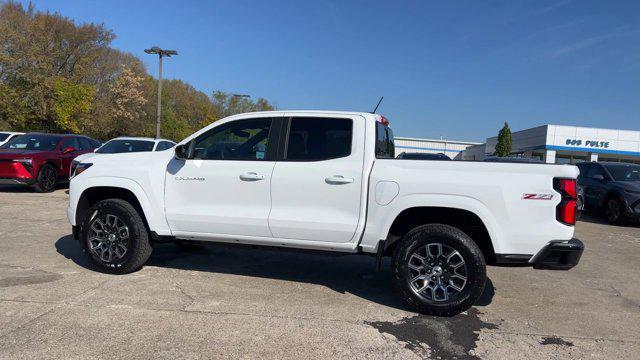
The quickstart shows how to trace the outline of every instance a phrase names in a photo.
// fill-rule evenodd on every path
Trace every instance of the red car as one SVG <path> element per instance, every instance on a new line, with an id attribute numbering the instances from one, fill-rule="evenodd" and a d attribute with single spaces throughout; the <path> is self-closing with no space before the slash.
<path id="1" fill-rule="evenodd" d="M 49 192 L 54 191 L 58 182 L 69 180 L 70 166 L 73 159 L 82 154 L 94 151 L 94 149 L 100 146 L 100 142 L 85 136 L 36 133 L 29 133 L 15 137 L 0 147 L 0 184 L 16 184 L 32 186 L 39 192 Z"/>

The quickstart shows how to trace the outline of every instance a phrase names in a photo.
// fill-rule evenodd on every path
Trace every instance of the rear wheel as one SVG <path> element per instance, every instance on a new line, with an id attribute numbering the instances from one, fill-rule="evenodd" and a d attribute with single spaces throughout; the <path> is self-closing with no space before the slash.
<path id="1" fill-rule="evenodd" d="M 54 167 L 49 164 L 45 164 L 39 169 L 36 183 L 34 188 L 37 192 L 46 193 L 54 191 L 56 187 L 57 178 Z"/>
<path id="2" fill-rule="evenodd" d="M 406 234 L 399 245 L 394 258 L 394 271 L 396 286 L 405 304 L 415 311 L 425 314 L 443 316 L 453 316 L 471 307 L 483 292 L 486 279 L 486 263 L 481 251 L 472 239 L 463 232 L 451 226 L 440 224 L 430 224 L 417 227 Z"/>
<path id="3" fill-rule="evenodd" d="M 96 269 L 103 272 L 115 274 L 123 274 L 135 271 L 141 268 L 151 255 L 152 249 L 149 239 L 148 232 L 142 219 L 134 207 L 126 201 L 119 199 L 109 199 L 98 202 L 90 208 L 81 229 L 81 239 L 83 250 L 87 258 Z"/>

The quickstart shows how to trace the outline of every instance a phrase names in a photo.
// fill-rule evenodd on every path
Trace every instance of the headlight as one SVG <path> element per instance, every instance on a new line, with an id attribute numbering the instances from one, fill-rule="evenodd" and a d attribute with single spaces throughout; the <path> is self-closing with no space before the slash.
<path id="1" fill-rule="evenodd" d="M 14 159 L 12 160 L 13 162 L 22 164 L 26 170 L 33 174 L 33 163 L 32 159 L 28 158 L 24 159 Z"/>
<path id="2" fill-rule="evenodd" d="M 74 161 L 73 160 L 71 167 L 71 171 L 70 178 L 72 178 L 79 175 L 94 164 L 90 163 L 82 163 Z"/>

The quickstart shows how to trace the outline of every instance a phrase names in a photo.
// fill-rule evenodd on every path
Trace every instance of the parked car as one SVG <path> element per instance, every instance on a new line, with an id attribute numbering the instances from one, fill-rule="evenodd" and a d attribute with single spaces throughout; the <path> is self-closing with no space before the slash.
<path id="1" fill-rule="evenodd" d="M 422 160 L 452 160 L 448 156 L 443 153 L 412 153 L 402 152 L 396 157 L 399 159 Z"/>
<path id="2" fill-rule="evenodd" d="M 579 185 L 584 188 L 584 206 L 586 210 L 603 213 L 608 221 L 613 224 L 621 224 L 628 220 L 640 220 L 640 165 L 629 163 L 607 162 L 586 162 L 577 164 L 580 170 L 578 181 Z"/>
<path id="3" fill-rule="evenodd" d="M 36 133 L 29 133 L 14 137 L 7 143 L 0 147 L 0 184 L 14 184 L 32 186 L 37 192 L 49 192 L 54 191 L 58 182 L 68 180 L 71 161 L 82 153 L 92 152 L 101 143 L 86 136 Z"/>
<path id="4" fill-rule="evenodd" d="M 577 167 L 570 165 L 549 165 L 470 162 L 398 160 L 394 158 L 393 132 L 383 116 L 368 113 L 301 111 L 276 111 L 235 115 L 215 122 L 185 139 L 173 151 L 118 154 L 94 157 L 78 165 L 70 183 L 68 217 L 74 233 L 90 262 L 99 270 L 110 273 L 127 273 L 140 269 L 150 256 L 153 243 L 181 240 L 239 243 L 376 255 L 376 263 L 379 268 L 383 256 L 393 256 L 394 281 L 401 299 L 414 310 L 426 314 L 452 315 L 468 309 L 483 292 L 486 278 L 486 263 L 521 264 L 536 268 L 569 269 L 578 263 L 584 247 L 574 235 Z"/>
<path id="5" fill-rule="evenodd" d="M 92 153 L 83 154 L 75 158 L 71 166 L 71 172 L 73 172 L 76 164 L 99 154 L 110 154 L 132 152 L 160 151 L 167 150 L 175 146 L 174 142 L 170 140 L 141 137 L 119 137 L 108 141 L 98 148 Z"/>
<path id="6" fill-rule="evenodd" d="M 25 133 L 17 132 L 0 132 L 0 146 L 1 146 L 9 141 L 16 136 L 24 134 Z"/>

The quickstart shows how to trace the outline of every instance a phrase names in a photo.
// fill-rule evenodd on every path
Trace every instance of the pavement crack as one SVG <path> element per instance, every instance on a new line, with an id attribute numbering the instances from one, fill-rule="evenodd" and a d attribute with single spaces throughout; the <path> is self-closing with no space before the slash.
<path id="1" fill-rule="evenodd" d="M 185 305 L 181 308 L 181 311 L 187 311 L 187 307 L 188 308 L 195 303 L 196 299 L 185 291 L 182 287 L 182 286 L 177 283 L 174 283 L 174 285 L 182 295 L 189 299 L 189 303 Z"/>
<path id="2" fill-rule="evenodd" d="M 49 314 L 60 307 L 60 305 L 56 305 L 58 306 L 54 306 L 48 310 L 41 314 L 20 325 L 15 328 L 14 328 L 6 333 L 0 335 L 0 339 L 3 339 L 8 336 L 34 323 L 43 317 Z"/>

